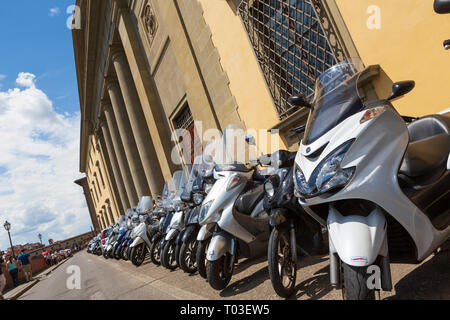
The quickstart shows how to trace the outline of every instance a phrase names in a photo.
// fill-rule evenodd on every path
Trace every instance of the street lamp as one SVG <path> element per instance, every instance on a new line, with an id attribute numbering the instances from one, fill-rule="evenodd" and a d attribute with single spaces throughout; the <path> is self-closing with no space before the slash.
<path id="1" fill-rule="evenodd" d="M 42 234 L 39 233 L 38 236 L 40 240 L 41 246 L 42 244 Z"/>
<path id="2" fill-rule="evenodd" d="M 4 224 L 4 227 L 8 233 L 9 238 L 12 252 L 13 257 L 15 260 L 15 255 L 10 234 L 11 225 L 7 220 Z"/>

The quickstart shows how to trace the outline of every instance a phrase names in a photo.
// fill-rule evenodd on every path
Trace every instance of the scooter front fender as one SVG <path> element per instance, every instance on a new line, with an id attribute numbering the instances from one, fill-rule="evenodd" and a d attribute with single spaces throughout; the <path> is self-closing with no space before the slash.
<path id="1" fill-rule="evenodd" d="M 337 253 L 342 261 L 349 265 L 359 267 L 369 266 L 373 264 L 379 255 L 388 256 L 387 237 L 387 222 L 379 206 L 366 217 L 354 215 L 345 217 L 338 212 L 333 206 L 330 206 L 330 210 L 327 222 L 329 233 L 330 254 Z"/>
<path id="2" fill-rule="evenodd" d="M 165 238 L 165 241 L 168 241 L 175 238 L 178 234 L 178 230 L 176 229 L 170 229 Z"/>
<path id="3" fill-rule="evenodd" d="M 131 247 L 135 247 L 140 244 L 145 242 L 144 241 L 141 237 L 136 237 L 130 246 Z"/>
<path id="4" fill-rule="evenodd" d="M 212 230 L 214 226 L 213 224 L 206 224 L 208 225 L 203 225 L 198 233 L 197 238 L 198 241 L 203 241 L 211 237 L 212 235 Z"/>
<path id="5" fill-rule="evenodd" d="M 228 253 L 232 254 L 232 236 L 224 232 L 220 232 L 222 233 L 215 234 L 212 238 L 210 243 L 208 247 L 208 251 L 206 257 L 207 261 L 215 261 L 219 259 L 224 255 Z"/>
<path id="6" fill-rule="evenodd" d="M 198 230 L 197 225 L 189 225 L 185 231 L 184 231 L 182 239 L 181 238 L 182 243 L 184 243 L 190 240 L 191 240 L 192 237 L 195 236 L 195 231 Z"/>

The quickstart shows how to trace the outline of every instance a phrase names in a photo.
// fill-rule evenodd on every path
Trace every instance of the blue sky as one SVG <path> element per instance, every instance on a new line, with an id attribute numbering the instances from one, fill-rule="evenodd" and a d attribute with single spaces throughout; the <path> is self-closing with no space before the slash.
<path id="1" fill-rule="evenodd" d="M 67 1 L 63 0 L 11 0 L 3 2 L 0 12 L 0 73 L 7 76 L 2 82 L 3 87 L 13 87 L 18 72 L 29 72 L 36 75 L 36 83 L 48 96 L 55 104 L 55 110 L 73 112 L 79 110 L 79 105 L 71 31 L 66 26 L 66 21 L 69 16 L 65 11 L 69 6 L 74 4 L 74 0 Z M 51 17 L 51 8 L 58 8 L 59 12 Z"/>
<path id="2" fill-rule="evenodd" d="M 45 242 L 50 238 L 58 240 L 89 231 L 91 224 L 82 189 L 72 182 L 83 176 L 79 172 L 79 127 L 80 121 L 78 93 L 73 50 L 72 35 L 66 24 L 69 14 L 65 12 L 69 6 L 74 4 L 74 0 L 12 0 L 3 2 L 0 11 L 0 222 L 0 249 L 5 250 L 9 245 L 8 237 L 2 226 L 6 218 L 12 225 L 13 244 L 39 241 L 36 234 L 41 233 Z"/>

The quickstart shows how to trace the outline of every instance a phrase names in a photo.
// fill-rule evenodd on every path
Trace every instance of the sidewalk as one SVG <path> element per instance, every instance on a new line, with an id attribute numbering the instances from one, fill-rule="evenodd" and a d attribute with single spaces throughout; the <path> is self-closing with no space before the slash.
<path id="1" fill-rule="evenodd" d="M 24 283 L 10 290 L 3 294 L 5 300 L 16 300 L 26 292 L 47 276 L 53 271 L 70 259 L 71 258 L 63 260 L 56 265 L 53 266 L 41 272 L 36 275 L 33 275 L 33 280 L 29 281 L 31 282 Z"/>

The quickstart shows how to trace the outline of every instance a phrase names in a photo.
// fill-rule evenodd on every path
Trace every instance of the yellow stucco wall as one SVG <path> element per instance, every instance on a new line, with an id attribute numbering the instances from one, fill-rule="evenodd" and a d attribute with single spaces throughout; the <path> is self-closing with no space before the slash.
<path id="1" fill-rule="evenodd" d="M 272 98 L 268 89 L 262 73 L 260 69 L 244 27 L 239 16 L 235 14 L 226 0 L 199 0 L 202 6 L 205 20 L 212 32 L 212 42 L 217 49 L 221 58 L 221 64 L 230 81 L 230 89 L 238 105 L 238 112 L 247 129 L 252 129 L 257 130 L 263 129 L 267 130 L 271 128 L 279 122 Z M 280 147 L 285 148 L 283 142 L 279 139 Z"/>
<path id="2" fill-rule="evenodd" d="M 416 87 L 412 93 L 394 103 L 398 111 L 405 115 L 420 116 L 439 112 L 450 107 L 450 52 L 443 49 L 443 40 L 450 38 L 450 15 L 438 15 L 433 11 L 433 0 L 336 0 L 337 4 L 358 51 L 365 65 L 380 64 L 387 74 L 393 81 L 410 80 L 416 80 Z M 368 7 L 376 4 L 380 8 L 381 28 L 369 30 L 366 23 L 372 14 L 367 13 Z"/>

